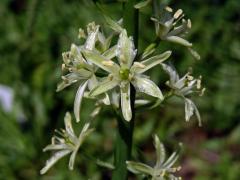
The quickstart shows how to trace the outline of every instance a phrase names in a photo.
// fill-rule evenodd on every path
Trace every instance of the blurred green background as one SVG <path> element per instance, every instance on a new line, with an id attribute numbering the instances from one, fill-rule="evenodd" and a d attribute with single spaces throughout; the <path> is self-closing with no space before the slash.
<path id="1" fill-rule="evenodd" d="M 97 166 L 95 162 L 96 158 L 111 162 L 116 128 L 116 122 L 109 107 L 105 108 L 95 122 L 96 130 L 79 152 L 74 172 L 67 169 L 68 157 L 61 160 L 44 176 L 39 176 L 39 171 L 43 166 L 50 153 L 43 153 L 41 149 L 49 143 L 55 129 L 63 127 L 63 118 L 66 111 L 72 111 L 74 97 L 77 87 L 71 87 L 59 93 L 55 92 L 57 84 L 60 80 L 61 72 L 61 53 L 69 49 L 72 42 L 79 43 L 77 36 L 79 27 L 84 27 L 88 23 L 94 21 L 98 24 L 104 25 L 104 19 L 90 0 L 0 0 L 0 82 L 1 91 L 0 116 L 0 180 L 24 179 L 28 180 L 43 179 L 59 180 L 66 179 L 110 179 L 111 175 L 110 171 Z M 169 48 L 175 50 L 171 60 L 182 75 L 187 71 L 188 67 L 192 67 L 196 76 L 201 74 L 203 78 L 203 83 L 207 90 L 204 96 L 195 98 L 203 119 L 203 128 L 198 128 L 195 116 L 189 124 L 184 121 L 184 106 L 174 98 L 167 102 L 164 107 L 158 108 L 151 111 L 137 114 L 136 127 L 134 134 L 134 158 L 153 165 L 155 156 L 152 141 L 152 134 L 157 133 L 170 152 L 174 149 L 179 142 L 184 142 L 184 150 L 179 162 L 183 166 L 180 175 L 185 179 L 192 179 L 203 180 L 212 179 L 239 180 L 240 173 L 240 82 L 240 0 L 208 0 L 176 1 L 172 0 L 168 3 L 175 9 L 182 8 L 186 15 L 192 19 L 193 27 L 188 37 L 194 44 L 194 48 L 200 53 L 202 58 L 200 61 L 194 60 L 186 49 L 180 46 L 166 43 L 160 43 L 159 51 Z M 144 9 L 140 16 L 140 51 L 154 40 L 154 25 L 149 19 L 149 9 Z M 104 7 L 109 15 L 116 20 L 121 17 L 121 4 L 105 0 L 107 3 Z M 164 90 L 167 77 L 158 67 L 149 72 L 153 78 Z M 85 99 L 82 111 L 83 119 L 88 117 L 89 109 L 94 103 Z M 12 98 L 14 103 L 4 102 L 3 99 L 7 97 L 5 91 L 14 93 L 14 98 L 10 95 L 8 100 Z M 79 130 L 79 124 L 75 130 Z M 136 179 L 132 175 L 130 179 Z"/>

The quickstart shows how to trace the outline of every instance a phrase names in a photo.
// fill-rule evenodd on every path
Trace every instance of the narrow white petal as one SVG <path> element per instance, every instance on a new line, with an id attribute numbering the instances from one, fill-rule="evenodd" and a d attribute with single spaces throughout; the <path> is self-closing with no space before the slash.
<path id="1" fill-rule="evenodd" d="M 149 79 L 142 77 L 138 76 L 134 76 L 133 80 L 131 82 L 134 86 L 137 91 L 142 92 L 151 96 L 156 97 L 162 100 L 165 98 L 163 96 L 162 93 L 158 87 L 154 82 Z"/>
<path id="2" fill-rule="evenodd" d="M 118 72 L 119 70 L 119 66 L 115 63 L 112 61 L 111 61 L 105 57 L 92 51 L 91 51 L 84 49 L 82 51 L 86 59 L 99 67 L 106 71 L 111 73 Z M 111 62 L 112 65 L 110 65 L 110 63 L 109 64 L 109 65 L 104 64 L 104 62 L 110 62 Z"/>
<path id="3" fill-rule="evenodd" d="M 149 175 L 153 175 L 153 173 L 154 169 L 151 167 L 145 164 L 137 162 L 129 161 L 125 162 L 127 163 L 127 166 L 128 170 L 136 174 L 142 174 Z"/>
<path id="4" fill-rule="evenodd" d="M 93 31 L 90 33 L 89 34 L 84 46 L 85 46 L 85 48 L 89 50 L 93 50 L 94 47 L 97 40 L 99 28 L 99 26 L 96 26 L 95 31 Z"/>
<path id="5" fill-rule="evenodd" d="M 185 99 L 185 117 L 186 121 L 189 121 L 191 116 L 192 116 L 194 112 L 194 108 L 193 103 L 190 99 L 186 98 Z"/>
<path id="6" fill-rule="evenodd" d="M 54 154 L 49 160 L 47 160 L 45 165 L 44 168 L 43 167 L 40 171 L 40 174 L 45 174 L 57 161 L 63 157 L 71 152 L 70 150 L 61 150 L 63 151 L 59 151 Z"/>
<path id="7" fill-rule="evenodd" d="M 161 64 L 164 71 L 169 75 L 171 84 L 175 84 L 179 79 L 179 76 L 177 72 L 174 67 L 171 66 L 163 63 Z"/>
<path id="8" fill-rule="evenodd" d="M 133 61 L 136 55 L 136 51 L 134 45 L 133 39 L 128 37 L 127 34 L 126 30 L 123 30 L 120 35 L 119 38 L 116 51 L 116 54 L 118 58 L 119 62 L 120 63 L 122 67 L 126 67 L 127 68 L 131 67 Z"/>
<path id="9" fill-rule="evenodd" d="M 91 90 L 97 86 L 98 85 L 98 81 L 96 75 L 94 74 L 93 73 L 91 77 L 88 81 L 88 89 Z"/>
<path id="10" fill-rule="evenodd" d="M 66 150 L 70 148 L 65 144 L 49 144 L 51 145 L 47 145 L 43 150 L 45 153 L 45 151 L 56 150 L 61 150 L 65 149 Z"/>
<path id="11" fill-rule="evenodd" d="M 143 73 L 148 70 L 157 65 L 161 63 L 170 57 L 171 53 L 171 51 L 167 51 L 159 55 L 155 56 L 152 57 L 148 59 L 141 62 L 139 62 L 145 66 L 144 68 L 140 68 L 136 69 L 136 73 Z"/>
<path id="12" fill-rule="evenodd" d="M 72 170 L 73 170 L 76 157 L 77 151 L 76 149 L 75 151 L 73 151 L 70 157 L 69 162 L 69 169 Z"/>
<path id="13" fill-rule="evenodd" d="M 199 126 L 202 126 L 201 117 L 199 112 L 195 104 L 192 102 L 192 105 L 194 109 L 195 113 L 197 117 Z"/>
<path id="14" fill-rule="evenodd" d="M 123 86 L 125 87 L 121 87 L 121 107 L 123 116 L 125 120 L 130 121 L 132 117 L 131 105 L 130 92 L 130 83 L 128 83 Z"/>
<path id="15" fill-rule="evenodd" d="M 117 46 L 116 45 L 112 47 L 106 51 L 102 54 L 105 58 L 110 59 L 114 58 L 116 56 L 116 52 Z"/>
<path id="16" fill-rule="evenodd" d="M 156 165 L 159 169 L 160 167 L 165 160 L 166 156 L 165 148 L 164 146 L 160 141 L 157 135 L 155 135 L 154 138 L 154 143 L 156 151 L 157 158 Z"/>
<path id="17" fill-rule="evenodd" d="M 74 131 L 72 127 L 72 121 L 71 116 L 69 112 L 67 112 L 64 118 L 65 128 L 67 133 L 73 137 L 75 137 L 75 135 Z"/>
<path id="18" fill-rule="evenodd" d="M 77 123 L 78 122 L 80 121 L 80 112 L 82 100 L 84 93 L 85 90 L 87 86 L 88 82 L 87 80 L 86 82 L 85 82 L 79 86 L 78 90 L 75 97 L 74 106 L 74 112 Z"/>
<path id="19" fill-rule="evenodd" d="M 170 37 L 166 37 L 165 40 L 175 43 L 185 46 L 190 47 L 192 47 L 192 43 L 191 43 L 184 39 L 180 37 L 176 36 L 168 36 Z"/>
<path id="20" fill-rule="evenodd" d="M 106 78 L 101 82 L 96 87 L 90 91 L 90 96 L 96 96 L 103 93 L 108 91 L 109 90 L 113 89 L 115 87 L 119 84 L 119 81 L 115 79 L 109 79 L 108 77 Z"/>

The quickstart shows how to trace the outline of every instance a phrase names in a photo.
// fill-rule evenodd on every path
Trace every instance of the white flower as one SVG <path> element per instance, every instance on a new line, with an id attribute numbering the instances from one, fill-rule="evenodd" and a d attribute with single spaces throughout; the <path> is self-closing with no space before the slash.
<path id="1" fill-rule="evenodd" d="M 159 14 L 155 14 L 155 18 L 150 18 L 154 21 L 156 33 L 157 35 L 160 39 L 176 43 L 180 44 L 184 46 L 190 47 L 193 45 L 182 37 L 183 36 L 191 29 L 191 21 L 189 18 L 188 20 L 184 19 L 184 15 L 182 10 L 180 9 L 173 13 L 171 8 L 167 7 L 160 10 L 159 9 Z M 178 24 L 180 20 L 182 24 L 178 25 Z"/>
<path id="2" fill-rule="evenodd" d="M 155 56 L 143 61 L 139 62 L 133 62 L 135 58 L 137 51 L 134 47 L 134 44 L 132 38 L 127 36 L 126 30 L 123 30 L 119 37 L 118 43 L 115 50 L 115 54 L 117 58 L 119 64 L 115 63 L 112 59 L 100 54 L 96 52 L 85 49 L 82 50 L 83 54 L 86 59 L 99 67 L 109 73 L 109 76 L 102 79 L 102 81 L 95 88 L 90 91 L 90 95 L 95 96 L 108 91 L 118 86 L 120 87 L 121 103 L 121 107 L 123 116 L 127 121 L 131 120 L 132 116 L 130 101 L 130 82 L 138 92 L 142 92 L 151 96 L 156 97 L 162 100 L 163 96 L 159 88 L 155 84 L 155 83 L 142 74 L 146 71 L 159 64 L 165 60 L 171 55 L 171 51 L 168 51 L 162 54 Z"/>
<path id="3" fill-rule="evenodd" d="M 172 67 L 168 65 L 162 63 L 162 66 L 165 71 L 169 74 L 170 78 L 170 80 L 166 83 L 172 90 L 174 94 L 184 99 L 185 105 L 185 117 L 186 121 L 189 121 L 191 116 L 195 113 L 197 117 L 199 124 L 200 127 L 201 125 L 201 119 L 200 114 L 196 106 L 192 100 L 186 97 L 189 95 L 193 93 L 198 93 L 199 95 L 203 95 L 205 88 L 201 88 L 201 76 L 197 79 L 196 79 L 192 76 L 191 76 L 189 72 L 185 74 L 182 78 L 179 78 L 179 76 L 175 69 Z"/>
<path id="4" fill-rule="evenodd" d="M 126 161 L 128 170 L 135 174 L 141 174 L 152 177 L 152 180 L 163 180 L 166 178 L 172 179 L 175 180 L 179 180 L 182 178 L 180 177 L 175 177 L 173 173 L 180 170 L 181 169 L 180 165 L 179 167 L 172 167 L 178 159 L 179 155 L 180 147 L 177 152 L 176 150 L 167 160 L 166 158 L 166 154 L 164 146 L 160 141 L 157 135 L 155 135 L 154 138 L 154 143 L 156 151 L 156 158 L 157 156 L 156 165 L 153 167 L 149 166 L 149 165 L 138 162 L 130 161 Z"/>
<path id="5" fill-rule="evenodd" d="M 43 151 L 54 151 L 54 153 L 52 157 L 46 161 L 46 163 L 45 167 L 41 169 L 40 174 L 44 174 L 60 159 L 68 154 L 71 154 L 69 162 L 69 169 L 72 170 L 74 166 L 74 164 L 75 158 L 80 146 L 81 146 L 83 142 L 87 137 L 93 130 L 94 129 L 89 129 L 90 123 L 86 123 L 82 129 L 81 133 L 80 134 L 78 138 L 76 135 L 72 127 L 71 116 L 69 113 L 66 113 L 64 120 L 65 126 L 65 130 L 61 128 L 61 131 L 56 131 L 60 136 L 61 137 L 55 136 L 52 139 L 52 143 L 44 148 Z"/>
<path id="6" fill-rule="evenodd" d="M 62 69 L 64 74 L 67 74 L 62 77 L 62 82 L 58 86 L 57 91 L 60 91 L 66 87 L 72 84 L 77 82 L 79 83 L 79 87 L 76 94 L 74 104 L 74 112 L 77 122 L 81 121 L 80 120 L 80 114 L 81 104 L 84 94 L 87 89 L 90 90 L 97 86 L 98 82 L 97 78 L 95 74 L 97 70 L 96 66 L 90 62 L 89 62 L 82 56 L 81 49 L 86 49 L 92 51 L 96 51 L 102 55 L 107 58 L 112 58 L 114 55 L 115 47 L 109 49 L 110 43 L 111 43 L 112 35 L 107 38 L 99 31 L 99 25 L 95 25 L 94 22 L 87 25 L 87 37 L 83 29 L 79 29 L 79 37 L 87 39 L 82 46 L 78 46 L 74 44 L 71 45 L 71 50 L 67 52 L 63 53 L 63 60 Z M 109 105 L 109 101 L 106 101 L 108 98 L 106 94 L 101 99 L 105 99 L 104 103 Z M 100 43 L 100 46 L 96 47 L 96 43 Z"/>

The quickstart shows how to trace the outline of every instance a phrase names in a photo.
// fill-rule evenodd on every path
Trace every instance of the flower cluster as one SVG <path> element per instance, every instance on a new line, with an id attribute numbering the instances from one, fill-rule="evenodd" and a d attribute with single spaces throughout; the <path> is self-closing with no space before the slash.
<path id="1" fill-rule="evenodd" d="M 79 136 L 77 137 L 72 127 L 71 116 L 69 113 L 66 113 L 64 120 L 65 124 L 65 129 L 61 129 L 60 131 L 56 130 L 56 131 L 60 136 L 61 137 L 55 136 L 52 139 L 52 143 L 44 148 L 43 151 L 55 151 L 53 155 L 50 159 L 46 161 L 46 163 L 45 167 L 41 169 L 40 174 L 45 174 L 58 160 L 67 155 L 71 153 L 71 154 L 69 162 L 69 169 L 72 170 L 74 165 L 75 158 L 80 146 L 81 146 L 84 141 L 89 135 L 93 130 L 94 129 L 89 129 L 90 123 L 86 123 L 82 129 L 82 130 Z"/>
<path id="2" fill-rule="evenodd" d="M 57 90 L 59 91 L 72 84 L 77 82 L 80 84 L 75 98 L 74 112 L 78 123 L 80 120 L 80 115 L 81 102 L 84 94 L 88 97 L 93 98 L 100 95 L 105 103 L 106 104 L 110 103 L 109 95 L 115 87 L 119 86 L 120 92 L 120 101 L 123 116 L 127 121 L 131 120 L 132 115 L 130 99 L 130 83 L 134 86 L 137 92 L 141 92 L 160 99 L 163 100 L 163 96 L 162 93 L 155 83 L 150 80 L 147 76 L 143 75 L 143 73 L 166 60 L 171 55 L 171 51 L 167 51 L 159 55 L 154 56 L 150 58 L 143 59 L 139 62 L 133 62 L 137 53 L 132 38 L 127 36 L 127 32 L 123 29 L 119 35 L 119 38 L 117 44 L 110 47 L 112 35 L 106 39 L 99 30 L 99 26 L 96 26 L 93 22 L 87 27 L 88 36 L 86 37 L 85 33 L 81 28 L 79 36 L 86 39 L 85 44 L 80 46 L 73 44 L 70 51 L 63 54 L 63 72 L 67 72 L 66 75 L 62 76 L 63 81 L 59 85 Z M 98 77 L 96 74 L 99 68 L 108 73 L 105 77 Z M 85 93 L 88 89 L 89 93 Z M 119 90 L 115 90 L 114 92 L 118 92 Z M 105 96 L 101 95 L 105 93 Z M 117 103 L 115 99 L 114 103 Z"/>
<path id="3" fill-rule="evenodd" d="M 188 34 L 189 29 L 191 29 L 191 20 L 189 19 L 184 19 L 184 15 L 182 9 L 177 10 L 174 14 L 173 11 L 170 7 L 167 6 L 159 11 L 159 14 L 156 15 L 156 17 L 152 17 L 153 22 L 154 21 L 156 33 L 159 38 L 163 40 L 180 44 L 184 46 L 191 47 L 192 45 L 193 44 L 186 40 L 181 36 L 184 36 L 187 32 Z M 180 23 L 182 24 L 178 25 L 180 21 L 182 22 Z"/>
<path id="4" fill-rule="evenodd" d="M 57 91 L 60 91 L 73 84 L 78 84 L 78 89 L 75 96 L 74 105 L 74 113 L 76 122 L 80 122 L 80 111 L 83 98 L 90 98 L 96 100 L 96 107 L 93 111 L 90 118 L 95 117 L 101 109 L 101 105 L 112 105 L 116 108 L 120 108 L 123 118 L 127 121 L 132 120 L 132 103 L 143 105 L 150 102 L 146 98 L 142 98 L 142 94 L 152 97 L 155 104 L 159 105 L 164 99 L 164 95 L 158 86 L 144 73 L 158 65 L 162 66 L 163 70 L 169 74 L 170 78 L 167 84 L 171 89 L 172 94 L 184 99 L 185 105 L 185 118 L 187 122 L 195 112 L 201 126 L 200 115 L 196 106 L 188 96 L 193 93 L 197 92 L 201 95 L 205 90 L 201 86 L 201 77 L 195 79 L 188 72 L 184 77 L 180 78 L 175 69 L 164 63 L 171 55 L 172 51 L 166 51 L 160 54 L 154 55 L 155 49 L 155 45 L 150 44 L 142 54 L 137 51 L 134 44 L 133 38 L 128 36 L 127 31 L 121 27 L 121 20 L 117 23 L 106 17 L 106 21 L 113 30 L 112 34 L 106 37 L 100 29 L 100 26 L 93 23 L 88 24 L 86 30 L 79 28 L 79 38 L 83 39 L 84 43 L 80 45 L 72 44 L 70 50 L 62 54 L 63 58 L 62 71 L 62 81 L 58 84 Z M 72 127 L 70 114 L 66 113 L 65 120 L 65 130 L 56 131 L 61 137 L 54 136 L 51 144 L 44 148 L 44 151 L 54 151 L 53 156 L 47 161 L 45 167 L 39 172 L 42 174 L 46 173 L 58 160 L 67 155 L 71 154 L 69 162 L 69 169 L 73 169 L 75 158 L 78 151 L 81 145 L 88 135 L 94 130 L 90 128 L 90 121 L 86 122 L 79 136 L 77 137 Z M 184 20 L 184 15 L 182 10 L 177 10 L 174 14 L 172 8 L 166 7 L 157 11 L 152 19 L 155 23 L 156 33 L 159 39 L 180 44 L 189 48 L 190 52 L 196 57 L 198 57 L 197 53 L 191 49 L 192 44 L 183 38 L 191 27 L 191 20 Z M 179 171 L 180 167 L 172 167 L 178 158 L 178 154 L 176 151 L 165 161 L 165 150 L 163 145 L 156 135 L 154 138 L 157 155 L 157 160 L 156 164 L 153 168 L 147 165 L 136 162 L 128 161 L 127 166 L 130 171 L 151 176 L 153 180 L 169 178 L 172 179 L 181 179 L 174 176 L 174 172 Z M 141 8 L 151 3 L 151 0 L 147 0 L 137 4 L 134 8 Z M 137 99 L 132 99 L 131 92 L 131 88 L 135 88 Z M 118 41 L 114 44 L 112 40 L 114 37 Z"/>
<path id="5" fill-rule="evenodd" d="M 197 117 L 199 124 L 200 127 L 201 125 L 201 119 L 200 114 L 196 106 L 192 100 L 188 98 L 188 96 L 194 93 L 198 93 L 201 97 L 206 89 L 201 87 L 201 76 L 197 79 L 196 80 L 193 76 L 192 77 L 190 72 L 186 73 L 181 79 L 178 74 L 174 68 L 172 66 L 165 64 L 162 63 L 162 68 L 163 66 L 164 71 L 168 73 L 170 77 L 170 80 L 165 83 L 172 89 L 172 93 L 177 96 L 182 98 L 184 100 L 185 104 L 185 117 L 186 121 L 189 121 L 191 116 L 195 113 Z"/>
<path id="6" fill-rule="evenodd" d="M 147 176 L 151 176 L 151 179 L 154 180 L 162 180 L 168 178 L 168 179 L 179 180 L 181 179 L 181 177 L 177 177 L 172 173 L 174 173 L 180 170 L 181 168 L 180 166 L 176 167 L 172 167 L 176 162 L 179 156 L 180 147 L 177 152 L 176 150 L 167 160 L 166 158 L 166 154 L 164 145 L 161 143 L 157 135 L 155 135 L 154 138 L 154 144 L 156 151 L 156 159 L 157 157 L 156 165 L 153 167 L 143 163 L 131 161 L 126 161 L 128 170 L 135 174 L 141 174 Z"/>
<path id="7" fill-rule="evenodd" d="M 126 32 L 124 29 L 119 36 L 118 42 L 116 46 L 115 57 L 117 58 L 118 64 L 114 61 L 114 58 L 110 59 L 96 52 L 83 49 L 83 53 L 86 59 L 105 71 L 110 74 L 106 77 L 102 78 L 101 82 L 93 89 L 90 92 L 90 96 L 96 96 L 105 92 L 107 92 L 118 86 L 120 87 L 121 107 L 123 116 L 128 122 L 132 117 L 130 93 L 130 83 L 134 86 L 137 92 L 141 92 L 160 99 L 163 100 L 163 96 L 160 90 L 156 84 L 143 74 L 143 73 L 166 60 L 171 55 L 171 51 L 167 51 L 163 54 L 157 55 L 139 62 L 133 62 L 136 55 L 137 51 L 134 47 L 134 44 L 131 37 L 128 37 Z"/>

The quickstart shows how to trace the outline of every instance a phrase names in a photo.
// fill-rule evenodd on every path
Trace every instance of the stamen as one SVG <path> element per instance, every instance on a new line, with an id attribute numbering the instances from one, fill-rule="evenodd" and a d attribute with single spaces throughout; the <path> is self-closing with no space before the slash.
<path id="1" fill-rule="evenodd" d="M 139 62 L 134 62 L 134 65 L 139 68 L 144 68 L 147 67 L 143 64 Z"/>
<path id="2" fill-rule="evenodd" d="M 193 76 L 189 75 L 186 76 L 188 81 L 191 81 L 195 78 Z"/>
<path id="3" fill-rule="evenodd" d="M 181 14 L 182 16 L 183 10 L 182 9 L 178 9 L 175 13 L 174 15 L 174 19 L 178 19 L 180 16 Z"/>
<path id="4" fill-rule="evenodd" d="M 173 9 L 171 7 L 167 6 L 166 5 L 165 10 L 169 12 L 173 12 Z"/>
<path id="5" fill-rule="evenodd" d="M 114 62 L 110 61 L 102 61 L 102 64 L 105 66 L 112 67 L 114 64 Z"/>

